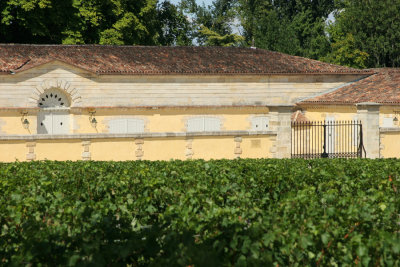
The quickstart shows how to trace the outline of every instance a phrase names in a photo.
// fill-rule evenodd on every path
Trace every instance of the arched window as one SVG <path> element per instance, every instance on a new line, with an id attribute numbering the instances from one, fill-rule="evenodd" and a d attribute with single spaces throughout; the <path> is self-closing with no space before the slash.
<path id="1" fill-rule="evenodd" d="M 69 101 L 65 94 L 59 90 L 55 89 L 49 89 L 51 90 L 46 90 L 40 97 L 38 105 L 42 108 L 55 108 L 60 107 L 58 108 L 65 107 L 69 107 L 70 105 Z"/>
<path id="2" fill-rule="evenodd" d="M 38 114 L 37 125 L 37 134 L 69 134 L 69 110 L 70 102 L 67 96 L 60 90 L 52 88 L 47 90 L 42 93 L 38 102 L 38 106 L 41 108 Z"/>

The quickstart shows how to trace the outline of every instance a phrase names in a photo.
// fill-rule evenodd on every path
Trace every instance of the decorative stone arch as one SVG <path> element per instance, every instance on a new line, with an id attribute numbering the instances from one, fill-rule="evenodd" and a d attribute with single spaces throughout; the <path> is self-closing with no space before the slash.
<path id="1" fill-rule="evenodd" d="M 73 88 L 69 82 L 62 80 L 52 79 L 50 80 L 44 80 L 41 84 L 36 87 L 29 100 L 31 106 L 39 108 L 37 115 L 37 134 L 70 134 L 70 108 L 78 105 L 81 101 L 81 97 L 77 89 Z"/>
<path id="2" fill-rule="evenodd" d="M 64 80 L 58 79 L 47 79 L 49 80 L 44 80 L 41 84 L 36 87 L 34 91 L 31 95 L 29 99 L 29 101 L 32 107 L 33 106 L 38 107 L 40 101 L 44 93 L 49 90 L 58 90 L 65 94 L 67 97 L 69 101 L 70 107 L 73 107 L 77 105 L 82 102 L 82 98 L 77 89 L 73 87 L 72 87 L 70 83 Z"/>

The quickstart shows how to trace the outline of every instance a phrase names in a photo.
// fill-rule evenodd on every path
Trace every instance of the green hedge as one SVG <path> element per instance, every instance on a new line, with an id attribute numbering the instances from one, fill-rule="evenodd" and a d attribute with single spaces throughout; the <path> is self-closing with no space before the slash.
<path id="1" fill-rule="evenodd" d="M 56 265 L 131 266 L 149 265 L 158 266 L 261 266 L 350 265 L 361 264 L 365 266 L 400 266 L 400 160 L 267 160 L 176 161 L 164 162 L 137 161 L 133 162 L 43 162 L 0 164 L 0 265 L 19 265 L 26 264 L 52 266 Z"/>

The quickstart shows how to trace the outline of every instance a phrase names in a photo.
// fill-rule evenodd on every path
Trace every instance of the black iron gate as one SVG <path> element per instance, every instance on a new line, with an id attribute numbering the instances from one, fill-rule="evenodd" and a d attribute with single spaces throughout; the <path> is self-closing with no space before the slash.
<path id="1" fill-rule="evenodd" d="M 363 134 L 361 121 L 316 121 L 312 122 L 292 122 L 291 145 L 291 158 L 305 158 L 309 159 L 314 158 L 360 158 L 365 157 L 365 149 L 363 145 Z"/>

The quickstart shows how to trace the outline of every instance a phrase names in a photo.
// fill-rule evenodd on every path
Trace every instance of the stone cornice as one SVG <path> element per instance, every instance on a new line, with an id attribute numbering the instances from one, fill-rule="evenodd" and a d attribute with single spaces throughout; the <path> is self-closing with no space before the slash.
<path id="1" fill-rule="evenodd" d="M 37 134 L 29 135 L 0 135 L 0 140 L 46 140 L 83 139 L 87 140 L 92 139 L 96 139 L 137 138 L 157 138 L 180 137 L 203 137 L 214 136 L 212 137 L 221 136 L 254 136 L 269 135 L 273 136 L 277 135 L 277 131 L 219 131 L 217 132 L 160 132 L 148 133 L 126 134 L 92 133 L 94 134 L 80 134 L 58 135 Z"/>

